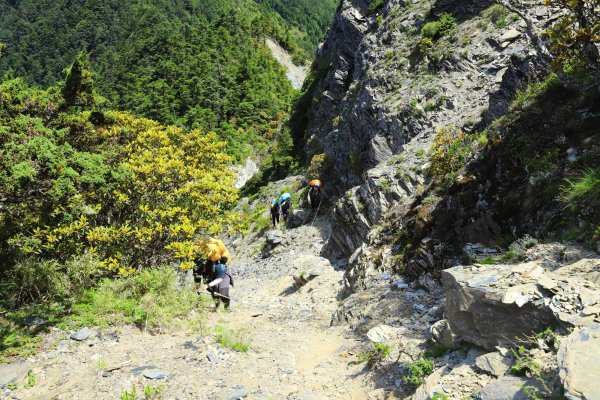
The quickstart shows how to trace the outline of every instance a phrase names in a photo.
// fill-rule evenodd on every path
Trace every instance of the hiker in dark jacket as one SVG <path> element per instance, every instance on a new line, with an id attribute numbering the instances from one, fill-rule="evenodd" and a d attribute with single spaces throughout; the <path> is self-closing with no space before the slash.
<path id="1" fill-rule="evenodd" d="M 279 223 L 280 211 L 280 207 L 278 201 L 275 199 L 273 199 L 270 208 L 270 213 L 273 225 L 273 227 L 277 227 L 275 226 Z"/>
<path id="2" fill-rule="evenodd" d="M 322 198 L 321 189 L 322 184 L 320 180 L 316 179 L 310 181 L 309 185 L 308 198 L 308 202 L 310 203 L 312 211 L 318 210 Z"/>

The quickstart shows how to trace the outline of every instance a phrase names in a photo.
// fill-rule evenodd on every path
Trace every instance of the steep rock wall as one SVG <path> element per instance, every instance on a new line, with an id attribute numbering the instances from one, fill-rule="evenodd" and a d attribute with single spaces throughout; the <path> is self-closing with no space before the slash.
<path id="1" fill-rule="evenodd" d="M 334 234 L 325 251 L 326 255 L 335 257 L 348 256 L 367 240 L 370 229 L 379 223 L 389 210 L 399 203 L 410 204 L 423 189 L 423 170 L 427 164 L 427 154 L 436 132 L 443 127 L 457 127 L 467 132 L 479 130 L 506 112 L 518 89 L 538 80 L 548 72 L 527 35 L 525 22 L 507 13 L 503 22 L 498 23 L 488 10 L 493 2 L 437 0 L 405 3 L 397 0 L 385 1 L 380 9 L 372 9 L 367 2 L 343 0 L 333 24 L 318 54 L 317 65 L 326 71 L 315 87 L 312 118 L 308 123 L 307 142 L 310 155 L 325 153 L 336 163 L 326 177 L 331 195 L 341 197 L 333 211 Z M 455 27 L 447 34 L 434 40 L 430 48 L 426 49 L 419 45 L 423 38 L 421 30 L 426 23 L 439 20 L 443 13 L 450 13 L 456 18 Z M 550 23 L 550 11 L 540 2 L 532 2 L 531 9 L 540 30 Z"/>

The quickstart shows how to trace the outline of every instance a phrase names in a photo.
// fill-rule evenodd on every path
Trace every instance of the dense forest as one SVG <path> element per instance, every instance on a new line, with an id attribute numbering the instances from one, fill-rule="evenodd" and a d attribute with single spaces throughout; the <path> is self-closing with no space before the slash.
<path id="1" fill-rule="evenodd" d="M 286 36 L 292 41 L 296 43 L 305 51 L 308 58 L 311 58 L 317 45 L 322 39 L 326 29 L 329 25 L 331 21 L 333 11 L 339 2 L 336 0 L 313 1 L 299 0 L 256 0 L 265 13 L 276 12 L 285 22 L 291 29 L 286 29 Z"/>
<path id="2" fill-rule="evenodd" d="M 3 2 L 0 6 L 0 40 L 4 49 L 0 62 L 0 73 L 24 78 L 28 83 L 47 87 L 63 80 L 63 71 L 82 49 L 89 54 L 99 94 L 105 98 L 105 105 L 115 109 L 124 110 L 168 124 L 215 132 L 228 143 L 227 151 L 237 159 L 258 151 L 264 151 L 286 116 L 294 94 L 283 69 L 273 58 L 263 42 L 266 37 L 272 37 L 295 54 L 295 58 L 301 60 L 315 48 L 333 11 L 334 3 L 326 2 L 318 6 L 308 5 L 303 15 L 316 22 L 308 25 L 306 32 L 297 29 L 301 25 L 291 7 L 302 7 L 302 1 L 285 6 L 251 2 L 179 0 L 175 1 L 142 1 L 126 2 L 87 0 L 69 1 L 33 1 Z"/>

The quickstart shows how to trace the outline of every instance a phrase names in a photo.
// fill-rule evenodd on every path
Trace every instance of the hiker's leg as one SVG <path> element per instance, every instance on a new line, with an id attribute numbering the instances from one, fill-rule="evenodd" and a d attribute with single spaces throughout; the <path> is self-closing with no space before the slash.
<path id="1" fill-rule="evenodd" d="M 226 274 L 223 278 L 223 279 L 219 285 L 219 294 L 221 295 L 220 299 L 223 303 L 225 309 L 228 309 L 230 305 L 229 293 L 229 289 L 231 280 L 228 274 Z"/>

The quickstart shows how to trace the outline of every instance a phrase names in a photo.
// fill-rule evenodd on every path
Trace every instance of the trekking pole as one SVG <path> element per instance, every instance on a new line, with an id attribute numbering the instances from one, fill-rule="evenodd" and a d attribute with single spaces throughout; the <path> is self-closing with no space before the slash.
<path id="1" fill-rule="evenodd" d="M 315 221 L 319 211 L 320 207 L 320 206 L 322 199 L 320 199 L 319 204 L 316 211 L 315 215 L 311 224 L 311 226 L 312 228 Z"/>
<path id="2" fill-rule="evenodd" d="M 202 295 L 209 295 L 213 297 L 218 297 L 226 299 L 231 300 L 231 298 L 220 294 L 218 293 L 205 292 L 201 291 L 197 291 L 197 294 Z"/>

